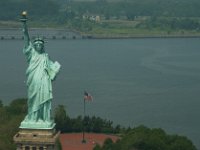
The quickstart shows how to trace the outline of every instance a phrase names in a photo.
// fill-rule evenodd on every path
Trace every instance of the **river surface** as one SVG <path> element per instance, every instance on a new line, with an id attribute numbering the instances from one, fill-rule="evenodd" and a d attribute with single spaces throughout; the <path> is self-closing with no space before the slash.
<path id="1" fill-rule="evenodd" d="M 83 94 L 85 90 L 93 95 L 94 101 L 86 103 L 86 113 L 91 116 L 94 115 L 111 120 L 116 124 L 134 127 L 142 124 L 148 127 L 163 128 L 169 133 L 183 135 L 189 137 L 200 150 L 200 62 L 200 39 L 196 38 L 182 38 L 150 39 L 129 39 L 99 40 L 50 40 L 46 43 L 46 51 L 53 60 L 57 60 L 62 65 L 62 69 L 53 85 L 53 92 L 54 96 L 53 103 L 54 107 L 60 104 L 65 105 L 68 115 L 75 117 L 83 114 Z M 0 40 L 0 98 L 6 104 L 17 98 L 26 97 L 25 72 L 27 66 L 25 58 L 22 52 L 23 40 Z"/>

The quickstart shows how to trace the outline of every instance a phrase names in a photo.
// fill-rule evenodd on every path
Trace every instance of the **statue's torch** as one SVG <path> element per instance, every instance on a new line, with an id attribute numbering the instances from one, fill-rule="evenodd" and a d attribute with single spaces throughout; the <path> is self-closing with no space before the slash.
<path id="1" fill-rule="evenodd" d="M 21 14 L 20 22 L 21 21 L 22 22 L 26 22 L 28 20 L 27 17 L 27 12 L 25 11 L 24 10 Z"/>

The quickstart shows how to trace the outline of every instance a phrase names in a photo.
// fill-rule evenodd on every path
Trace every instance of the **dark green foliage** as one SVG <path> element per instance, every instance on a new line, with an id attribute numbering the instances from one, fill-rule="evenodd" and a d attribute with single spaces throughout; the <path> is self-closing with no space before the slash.
<path id="1" fill-rule="evenodd" d="M 91 31 L 94 27 L 99 25 L 87 20 L 83 20 L 81 16 L 89 14 L 92 15 L 99 15 L 107 20 L 111 19 L 120 19 L 120 17 L 125 18 L 128 20 L 134 20 L 141 16 L 150 17 L 150 18 L 143 22 L 140 21 L 136 28 L 152 29 L 169 30 L 167 31 L 174 30 L 199 30 L 200 22 L 198 17 L 200 17 L 200 1 L 196 0 L 190 0 L 192 1 L 184 0 L 162 0 L 164 1 L 158 0 L 150 0 L 146 1 L 136 0 L 129 0 L 117 2 L 112 2 L 99 0 L 90 2 L 86 1 L 79 2 L 77 1 L 73 1 L 65 6 L 71 8 L 61 12 L 65 14 L 62 20 L 69 25 L 68 26 L 80 31 L 85 32 Z M 108 28 L 110 26 L 100 25 L 104 28 Z"/>
<path id="2" fill-rule="evenodd" d="M 101 150 L 101 146 L 98 144 L 97 143 L 93 149 L 94 150 Z"/>
<path id="3" fill-rule="evenodd" d="M 88 32 L 86 31 L 91 31 L 93 26 L 95 23 L 93 21 L 80 19 L 75 19 L 68 21 L 68 22 L 72 25 L 70 26 L 76 29 L 76 30 L 83 31 Z"/>
<path id="4" fill-rule="evenodd" d="M 0 0 L 0 20 L 11 20 L 16 19 L 19 14 L 22 10 L 27 10 L 31 18 L 44 19 L 53 19 L 57 20 L 63 12 L 66 20 L 71 19 L 75 17 L 80 16 L 87 13 L 97 15 L 103 15 L 108 18 L 112 17 L 127 16 L 128 19 L 133 20 L 137 16 L 157 16 L 180 17 L 200 17 L 200 0 L 175 0 L 177 1 L 171 0 L 150 0 L 146 1 L 136 0 L 130 0 L 115 2 L 116 1 L 110 2 L 105 0 L 89 1 L 67 1 L 45 0 L 28 0 L 30 1 L 22 0 Z"/>
<path id="5" fill-rule="evenodd" d="M 0 108 L 3 107 L 3 103 L 1 99 L 0 102 Z"/>
<path id="6" fill-rule="evenodd" d="M 132 129 L 130 127 L 126 129 L 122 128 L 118 125 L 115 127 L 113 127 L 113 122 L 103 119 L 99 117 L 94 117 L 85 116 L 85 128 L 87 132 L 110 133 L 121 133 L 122 138 L 115 143 L 110 139 L 106 139 L 103 146 L 97 145 L 94 148 L 94 150 L 196 150 L 195 146 L 194 146 L 190 140 L 183 136 L 173 135 L 169 135 L 165 133 L 162 129 L 150 129 L 144 126 L 140 126 Z M 12 101 L 9 106 L 5 106 L 1 105 L 0 110 L 0 150 L 15 150 L 16 148 L 13 142 L 13 136 L 17 133 L 20 123 L 24 118 L 26 114 L 27 109 L 26 104 L 27 99 L 17 99 Z M 56 109 L 55 114 L 55 120 L 57 124 L 56 128 L 64 132 L 81 132 L 83 125 L 83 119 L 80 115 L 76 118 L 72 119 L 67 116 L 65 109 L 63 105 L 59 105 Z M 61 145 L 59 141 L 56 142 L 61 150 Z"/>
<path id="7" fill-rule="evenodd" d="M 144 126 L 139 126 L 128 131 L 120 140 L 115 143 L 108 142 L 108 141 L 100 148 L 98 150 L 145 150 L 196 150 L 195 146 L 192 143 L 192 142 L 185 137 L 176 135 L 169 135 L 165 133 L 162 129 L 151 129 Z"/>
<path id="8" fill-rule="evenodd" d="M 9 106 L 6 106 L 0 107 L 0 144 L 0 150 L 14 150 L 16 149 L 12 139 L 14 135 L 15 134 L 17 133 L 20 123 L 24 117 L 26 113 L 27 109 L 26 104 L 27 103 L 26 99 L 16 99 L 11 102 Z"/>
<path id="9" fill-rule="evenodd" d="M 55 110 L 55 117 L 54 117 L 56 124 L 56 129 L 61 131 L 62 132 L 66 132 L 67 130 L 69 119 L 69 118 L 66 113 L 65 109 L 63 105 L 59 105 Z"/>
<path id="10" fill-rule="evenodd" d="M 150 17 L 150 18 L 146 20 L 143 22 L 139 23 L 136 27 L 137 28 L 154 29 L 152 28 L 163 29 L 161 30 L 165 29 L 176 30 L 180 29 L 187 30 L 199 30 L 200 28 L 200 22 L 197 20 L 190 18 L 182 18 L 166 17 Z"/>
<path id="11" fill-rule="evenodd" d="M 105 150 L 112 150 L 113 148 L 113 143 L 112 139 L 109 138 L 105 140 L 102 148 Z"/>
<path id="12" fill-rule="evenodd" d="M 97 1 L 89 2 L 75 2 L 75 1 L 71 3 L 72 8 L 79 14 L 83 14 L 87 12 L 94 14 L 104 14 L 102 15 L 109 14 L 110 16 L 114 16 L 127 15 L 128 19 L 133 19 L 135 15 L 136 16 L 161 16 L 182 17 L 191 17 L 191 16 L 195 17 L 199 17 L 200 15 L 200 11 L 199 9 L 200 5 L 200 1 L 196 0 L 189 0 L 191 1 L 185 0 L 175 0 L 177 1 L 171 0 L 150 0 L 146 1 L 136 0 L 128 0 L 130 1 L 112 2 L 105 2 L 107 1 L 101 2 Z"/>
<path id="13" fill-rule="evenodd" d="M 114 149 L 114 144 L 112 140 L 112 139 L 109 138 L 105 140 L 102 148 L 101 147 L 99 144 L 95 145 L 96 146 L 92 149 L 95 150 L 102 150 L 100 149 L 106 150 L 110 150 Z"/>
<path id="14" fill-rule="evenodd" d="M 16 115 L 25 114 L 27 111 L 27 99 L 15 99 L 17 100 L 13 100 L 7 108 L 6 106 L 7 112 L 8 112 L 12 114 L 12 115 Z"/>
<path id="15" fill-rule="evenodd" d="M 126 19 L 132 21 L 134 20 L 135 22 L 131 29 L 136 28 L 149 30 L 154 29 L 161 31 L 167 31 L 168 35 L 172 31 L 181 30 L 183 34 L 185 30 L 194 30 L 199 32 L 200 28 L 200 0 L 130 0 L 114 1 L 105 0 L 83 1 L 61 0 L 0 0 L 0 20 L 5 21 L 10 20 L 14 21 L 18 21 L 20 14 L 23 10 L 27 10 L 30 21 L 33 25 L 46 26 L 63 26 L 75 30 L 86 33 L 96 31 L 95 29 L 110 29 L 108 25 L 103 22 L 102 24 L 96 22 L 89 19 L 83 19 L 83 16 L 94 16 L 98 15 L 103 20 L 115 20 Z M 112 29 L 120 30 L 115 25 Z M 124 25 L 123 28 L 127 28 Z"/>
<path id="16" fill-rule="evenodd" d="M 115 128 L 113 125 L 113 122 L 109 120 L 103 119 L 102 118 L 93 116 L 94 117 L 85 116 L 85 120 L 80 116 L 79 116 L 76 118 L 71 118 L 68 116 L 67 115 L 65 109 L 63 105 L 59 105 L 56 109 L 55 111 L 55 115 L 56 129 L 61 131 L 62 133 L 69 132 L 82 132 L 83 128 L 83 124 L 84 122 L 86 132 L 105 133 L 119 133 L 121 130 L 120 126 L 118 124 Z"/>
<path id="17" fill-rule="evenodd" d="M 56 144 L 57 150 L 62 150 L 62 146 L 60 141 L 61 140 L 57 139 Z"/>

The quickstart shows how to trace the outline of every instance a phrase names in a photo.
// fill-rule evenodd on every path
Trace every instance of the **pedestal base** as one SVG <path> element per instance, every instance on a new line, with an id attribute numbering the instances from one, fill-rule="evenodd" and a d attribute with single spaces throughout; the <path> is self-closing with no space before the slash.
<path id="1" fill-rule="evenodd" d="M 56 126 L 55 125 L 54 121 L 50 120 L 52 121 L 42 121 L 40 120 L 36 122 L 25 121 L 25 119 L 22 123 L 21 121 L 21 124 L 19 128 L 24 129 L 52 129 Z"/>
<path id="2" fill-rule="evenodd" d="M 56 142 L 59 137 L 59 135 L 60 133 L 55 131 L 55 129 L 20 129 L 20 130 L 14 137 L 14 141 L 17 146 L 17 150 L 57 150 L 57 147 Z"/>

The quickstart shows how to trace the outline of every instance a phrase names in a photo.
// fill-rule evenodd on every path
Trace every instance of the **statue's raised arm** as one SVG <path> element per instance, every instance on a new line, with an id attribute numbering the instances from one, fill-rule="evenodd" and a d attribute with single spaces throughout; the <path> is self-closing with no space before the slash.
<path id="1" fill-rule="evenodd" d="M 28 47 L 30 43 L 30 39 L 27 26 L 27 20 L 28 20 L 26 16 L 27 16 L 27 12 L 25 11 L 23 11 L 21 15 L 22 15 L 22 18 L 20 20 L 23 24 L 23 31 L 25 44 L 25 48 L 27 48 Z"/>

